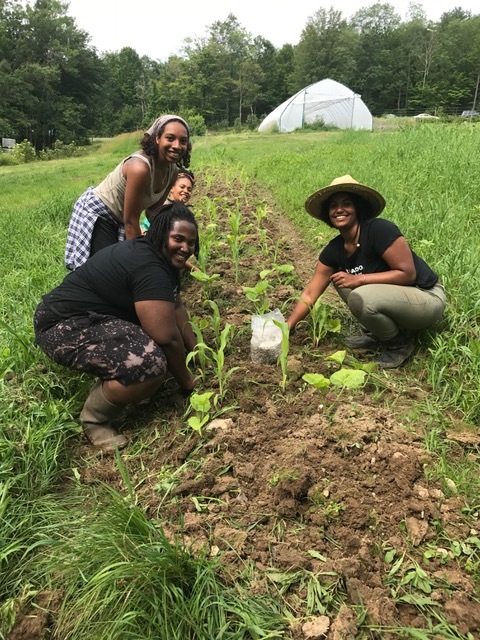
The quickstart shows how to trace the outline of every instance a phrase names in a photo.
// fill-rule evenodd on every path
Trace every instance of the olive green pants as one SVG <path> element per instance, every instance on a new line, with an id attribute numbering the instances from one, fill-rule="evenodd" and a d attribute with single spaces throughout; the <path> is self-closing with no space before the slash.
<path id="1" fill-rule="evenodd" d="M 368 284 L 353 289 L 336 287 L 337 292 L 346 304 L 351 312 L 364 328 L 381 341 L 389 340 L 397 335 L 401 330 L 416 331 L 428 328 L 440 320 L 444 313 L 446 298 L 444 287 L 438 283 L 431 289 L 427 290 L 412 286 L 406 286 L 386 284 Z"/>

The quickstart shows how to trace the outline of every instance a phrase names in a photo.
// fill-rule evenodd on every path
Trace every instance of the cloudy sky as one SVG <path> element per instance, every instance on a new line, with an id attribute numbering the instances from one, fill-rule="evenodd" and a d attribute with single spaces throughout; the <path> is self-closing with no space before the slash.
<path id="1" fill-rule="evenodd" d="M 165 0 L 135 0 L 125 3 L 114 0 L 66 0 L 69 4 L 68 14 L 75 19 L 78 27 L 86 31 L 91 37 L 90 44 L 100 52 L 117 51 L 126 46 L 132 47 L 139 55 L 145 55 L 156 60 L 166 60 L 168 56 L 180 52 L 184 39 L 205 36 L 209 26 L 217 21 L 224 21 L 231 12 L 236 17 L 242 27 L 254 36 L 263 36 L 278 48 L 287 43 L 296 44 L 309 17 L 322 7 L 328 10 L 333 4 L 347 19 L 359 9 L 373 5 L 373 0 L 337 0 L 327 3 L 320 0 L 202 0 L 181 0 L 177 2 Z M 480 13 L 480 0 L 424 0 L 421 4 L 430 20 L 437 21 L 442 14 L 458 6 L 475 14 Z M 408 10 L 409 2 L 398 0 L 389 1 L 404 19 Z"/>

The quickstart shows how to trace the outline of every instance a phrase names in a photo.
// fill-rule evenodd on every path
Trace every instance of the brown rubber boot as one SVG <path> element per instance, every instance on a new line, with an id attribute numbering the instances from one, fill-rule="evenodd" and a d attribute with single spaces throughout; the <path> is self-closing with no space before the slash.
<path id="1" fill-rule="evenodd" d="M 112 451 L 116 448 L 121 449 L 127 445 L 128 441 L 126 437 L 115 430 L 110 422 L 123 410 L 123 405 L 116 405 L 107 400 L 102 391 L 102 381 L 98 380 L 92 387 L 80 414 L 80 419 L 86 436 L 90 443 L 100 448 L 105 451 Z"/>

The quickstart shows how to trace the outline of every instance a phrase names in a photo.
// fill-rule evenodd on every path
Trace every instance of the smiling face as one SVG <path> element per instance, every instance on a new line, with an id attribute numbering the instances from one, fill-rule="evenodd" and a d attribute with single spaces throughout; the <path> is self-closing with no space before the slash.
<path id="1" fill-rule="evenodd" d="M 166 245 L 162 251 L 163 255 L 172 266 L 177 269 L 183 268 L 189 257 L 194 253 L 197 237 L 197 233 L 195 225 L 185 220 L 175 220 L 168 234 Z"/>
<path id="2" fill-rule="evenodd" d="M 190 199 L 192 194 L 193 186 L 191 181 L 188 177 L 182 176 L 177 179 L 175 184 L 171 190 L 169 197 L 172 200 L 178 200 L 182 202 L 187 203 Z"/>
<path id="3" fill-rule="evenodd" d="M 347 230 L 358 224 L 357 212 L 355 204 L 350 194 L 346 192 L 339 192 L 330 197 L 328 204 L 328 215 L 332 226 L 340 230 Z"/>
<path id="4" fill-rule="evenodd" d="M 180 161 L 187 150 L 188 142 L 188 133 L 184 125 L 177 121 L 171 121 L 166 124 L 161 134 L 156 137 L 156 141 L 158 149 L 158 155 L 160 162 L 175 163 Z"/>

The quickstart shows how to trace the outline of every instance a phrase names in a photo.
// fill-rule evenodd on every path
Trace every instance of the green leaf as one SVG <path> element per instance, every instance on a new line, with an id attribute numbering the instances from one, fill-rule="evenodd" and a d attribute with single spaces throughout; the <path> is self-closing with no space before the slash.
<path id="1" fill-rule="evenodd" d="M 205 413 L 209 413 L 211 406 L 210 399 L 213 395 L 213 392 L 204 392 L 206 393 L 199 394 L 195 393 L 190 396 L 190 403 L 193 409 L 200 412 Z"/>
<path id="2" fill-rule="evenodd" d="M 330 384 L 330 380 L 321 374 L 307 374 L 302 375 L 302 379 L 316 388 L 320 389 L 328 387 Z"/>
<path id="3" fill-rule="evenodd" d="M 324 562 L 327 560 L 323 555 L 318 552 L 314 550 L 308 550 L 308 552 L 307 553 L 312 557 L 320 560 Z"/>
<path id="4" fill-rule="evenodd" d="M 364 371 L 353 369 L 342 369 L 330 375 L 330 382 L 336 386 L 345 387 L 352 389 L 356 389 L 361 387 L 364 385 L 366 373 Z"/>
<path id="5" fill-rule="evenodd" d="M 387 564 L 391 564 L 396 554 L 396 551 L 394 550 L 390 550 L 388 551 L 387 551 L 384 558 L 384 562 Z"/>
<path id="6" fill-rule="evenodd" d="M 342 365 L 345 359 L 346 355 L 346 350 L 342 350 L 334 353 L 329 356 L 326 357 L 325 360 L 330 360 Z"/>

